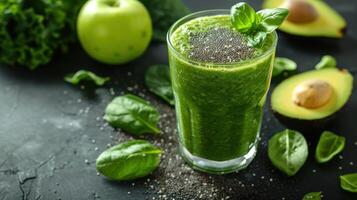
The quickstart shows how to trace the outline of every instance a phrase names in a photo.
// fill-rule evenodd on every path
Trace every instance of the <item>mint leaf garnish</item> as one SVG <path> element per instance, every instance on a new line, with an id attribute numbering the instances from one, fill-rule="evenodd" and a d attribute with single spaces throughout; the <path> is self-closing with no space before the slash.
<path id="1" fill-rule="evenodd" d="M 261 47 L 264 43 L 264 41 L 267 35 L 267 33 L 263 32 L 256 32 L 256 33 L 251 35 L 248 37 L 247 38 L 247 42 L 248 46 L 257 47 Z"/>
<path id="2" fill-rule="evenodd" d="M 259 47 L 263 46 L 266 36 L 270 33 L 277 29 L 283 22 L 289 13 L 288 9 L 281 8 L 267 9 L 261 10 L 257 12 L 248 4 L 244 2 L 242 2 L 235 5 L 231 8 L 231 21 L 235 29 L 242 34 L 246 35 L 248 42 L 248 46 Z"/>
<path id="3" fill-rule="evenodd" d="M 283 22 L 289 13 L 287 9 L 279 8 L 275 8 L 273 9 L 267 9 L 261 10 L 256 13 L 258 17 L 259 23 L 258 28 L 262 31 L 268 33 L 270 33 L 277 29 Z"/>
<path id="4" fill-rule="evenodd" d="M 231 8 L 231 19 L 232 23 L 237 30 L 242 33 L 244 33 L 248 32 L 256 27 L 256 13 L 254 9 L 249 5 L 246 3 L 242 2 L 235 5 Z"/>

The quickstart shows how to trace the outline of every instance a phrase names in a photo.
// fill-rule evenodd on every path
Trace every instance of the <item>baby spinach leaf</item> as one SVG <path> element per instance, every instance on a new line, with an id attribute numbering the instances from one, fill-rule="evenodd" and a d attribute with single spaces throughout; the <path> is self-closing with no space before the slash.
<path id="1" fill-rule="evenodd" d="M 357 173 L 350 173 L 352 174 L 347 174 L 340 176 L 340 186 L 345 190 L 350 192 L 357 193 Z"/>
<path id="2" fill-rule="evenodd" d="M 148 175 L 157 168 L 160 162 L 160 159 L 162 152 L 161 150 L 148 142 L 143 140 L 133 140 L 131 141 L 125 142 L 112 147 L 106 150 L 100 154 L 96 161 L 96 167 L 98 172 L 108 178 L 112 180 L 118 180 L 120 181 L 137 179 Z"/>
<path id="3" fill-rule="evenodd" d="M 117 97 L 106 107 L 104 118 L 108 123 L 114 127 L 120 128 L 132 134 L 136 135 L 140 135 L 146 133 L 152 133 L 157 134 L 161 132 L 157 126 L 160 117 L 157 109 L 150 105 L 148 102 L 141 98 L 130 94 L 121 96 Z"/>
<path id="4" fill-rule="evenodd" d="M 297 66 L 297 65 L 294 61 L 287 58 L 280 57 L 276 57 L 274 62 L 272 76 L 275 77 L 281 74 L 282 72 L 287 71 L 292 71 L 296 70 Z"/>
<path id="5" fill-rule="evenodd" d="M 322 195 L 321 197 L 322 192 L 311 192 L 306 194 L 305 194 L 303 198 L 303 200 L 321 200 Z"/>
<path id="6" fill-rule="evenodd" d="M 316 149 L 315 156 L 317 162 L 322 163 L 328 162 L 330 160 L 344 149 L 345 143 L 345 138 L 342 136 L 337 135 L 329 131 L 324 131 L 321 135 Z"/>
<path id="7" fill-rule="evenodd" d="M 174 105 L 174 97 L 172 88 L 171 84 L 170 73 L 169 67 L 165 65 L 153 65 L 146 71 L 145 78 L 145 82 L 150 91 L 159 96 L 169 103 L 169 104 Z"/>
<path id="8" fill-rule="evenodd" d="M 287 129 L 283 131 L 278 133 L 277 133 L 269 140 L 268 147 L 268 155 L 273 165 L 283 172 L 289 176 L 295 175 L 305 162 L 307 158 L 308 154 L 308 148 L 307 143 L 304 137 L 301 133 L 291 130 Z"/>
<path id="9" fill-rule="evenodd" d="M 322 57 L 319 63 L 316 64 L 315 69 L 320 70 L 318 69 L 332 68 L 336 68 L 337 66 L 337 62 L 335 58 L 333 56 L 329 55 L 326 55 Z"/>
<path id="10" fill-rule="evenodd" d="M 240 2 L 232 7 L 231 10 L 231 21 L 234 26 L 239 32 L 244 33 L 251 31 L 253 29 L 255 29 L 256 23 L 256 13 L 254 9 L 248 4 L 244 2 Z"/>
<path id="11" fill-rule="evenodd" d="M 272 9 L 267 9 L 261 10 L 256 13 L 259 23 L 259 29 L 267 33 L 270 33 L 277 29 L 283 22 L 287 16 L 289 12 L 287 9 L 281 8 L 276 8 Z"/>
<path id="12" fill-rule="evenodd" d="M 101 86 L 105 84 L 106 82 L 110 80 L 110 78 L 108 77 L 102 77 L 97 75 L 92 72 L 84 70 L 80 70 L 73 74 L 69 74 L 65 76 L 64 80 L 69 83 L 76 85 L 80 82 L 84 80 L 91 81 L 93 81 L 96 85 Z"/>

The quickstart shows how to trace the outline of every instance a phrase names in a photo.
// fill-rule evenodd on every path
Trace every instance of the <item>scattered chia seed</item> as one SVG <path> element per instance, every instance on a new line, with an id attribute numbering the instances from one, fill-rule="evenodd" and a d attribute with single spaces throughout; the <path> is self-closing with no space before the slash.
<path id="1" fill-rule="evenodd" d="M 189 54 L 189 58 L 199 61 L 207 62 L 222 63 L 227 63 L 238 62 L 253 57 L 254 53 L 254 49 L 248 46 L 244 40 L 242 35 L 234 31 L 227 28 L 214 28 L 206 32 L 192 33 L 190 35 L 190 43 L 192 47 L 191 51 Z"/>

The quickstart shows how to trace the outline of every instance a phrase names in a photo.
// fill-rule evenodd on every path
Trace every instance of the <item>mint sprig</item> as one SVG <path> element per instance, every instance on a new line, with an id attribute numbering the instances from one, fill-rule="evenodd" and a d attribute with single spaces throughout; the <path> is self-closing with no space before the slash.
<path id="1" fill-rule="evenodd" d="M 288 15 L 289 12 L 288 9 L 280 8 L 268 9 L 264 9 L 256 12 L 248 3 L 242 2 L 235 5 L 231 8 L 231 21 L 235 29 L 239 32 L 247 36 L 248 45 L 255 47 L 261 47 L 264 43 L 266 36 L 271 33 L 279 27 L 283 22 Z"/>

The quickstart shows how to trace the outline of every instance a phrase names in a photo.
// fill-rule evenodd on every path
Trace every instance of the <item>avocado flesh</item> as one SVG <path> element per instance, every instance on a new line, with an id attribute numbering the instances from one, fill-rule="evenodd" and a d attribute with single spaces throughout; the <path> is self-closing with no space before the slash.
<path id="1" fill-rule="evenodd" d="M 340 15 L 322 0 L 304 0 L 308 3 L 313 6 L 316 10 L 318 14 L 317 19 L 312 22 L 304 23 L 299 23 L 301 24 L 290 22 L 292 21 L 285 20 L 283 24 L 279 28 L 280 30 L 288 33 L 293 35 L 308 36 L 315 36 L 326 37 L 339 38 L 343 37 L 345 31 L 346 25 L 344 18 Z M 263 4 L 263 8 L 273 8 L 282 7 L 285 0 L 265 0 Z"/>
<path id="2" fill-rule="evenodd" d="M 277 86 L 272 93 L 271 100 L 271 106 L 278 119 L 284 124 L 292 128 L 299 130 L 305 130 L 310 128 L 315 129 L 323 128 L 333 117 L 333 115 L 343 107 L 348 100 L 352 92 L 353 84 L 353 76 L 346 70 L 341 70 L 337 68 L 328 68 L 326 69 L 309 71 L 290 77 Z M 330 100 L 325 104 L 319 108 L 311 109 L 305 108 L 297 105 L 293 102 L 292 98 L 294 90 L 299 84 L 305 81 L 309 81 L 310 80 L 322 80 L 328 82 L 333 90 L 333 94 Z"/>

